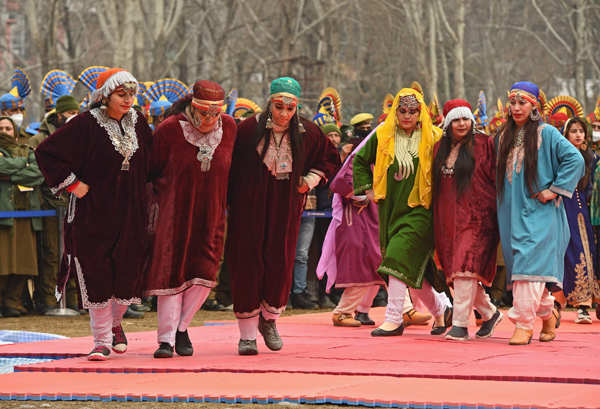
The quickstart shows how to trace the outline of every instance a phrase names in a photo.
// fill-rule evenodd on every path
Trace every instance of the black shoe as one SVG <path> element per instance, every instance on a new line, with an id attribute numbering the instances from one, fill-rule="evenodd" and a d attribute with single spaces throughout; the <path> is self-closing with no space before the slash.
<path id="1" fill-rule="evenodd" d="M 134 304 L 129 307 L 133 310 L 137 312 L 147 312 L 151 311 L 151 307 L 148 306 L 144 304 Z"/>
<path id="2" fill-rule="evenodd" d="M 241 355 L 257 355 L 258 353 L 257 347 L 256 340 L 245 340 L 241 339 L 239 340 L 238 349 L 238 354 Z"/>
<path id="3" fill-rule="evenodd" d="M 371 332 L 371 336 L 377 337 L 384 336 L 401 336 L 403 333 L 404 329 L 404 325 L 402 323 L 400 326 L 393 330 L 384 330 L 380 328 L 376 328 Z"/>
<path id="4" fill-rule="evenodd" d="M 127 318 L 140 319 L 144 317 L 144 312 L 136 311 L 131 308 L 129 305 L 126 311 L 123 316 L 125 318 Z"/>
<path id="5" fill-rule="evenodd" d="M 292 294 L 291 301 L 293 308 L 302 309 L 317 309 L 318 305 L 309 299 L 309 295 L 305 292 L 298 294 Z"/>
<path id="6" fill-rule="evenodd" d="M 498 309 L 489 320 L 483 322 L 480 328 L 476 334 L 476 338 L 486 338 L 491 336 L 495 327 L 499 324 L 503 317 L 503 314 Z"/>
<path id="7" fill-rule="evenodd" d="M 259 316 L 259 324 L 258 329 L 264 339 L 266 345 L 270 350 L 277 351 L 281 349 L 283 345 L 283 343 L 278 333 L 276 326 L 275 320 L 268 320 L 263 318 L 262 313 Z"/>
<path id="8" fill-rule="evenodd" d="M 446 339 L 459 340 L 461 341 L 469 339 L 468 335 L 468 331 L 466 327 L 463 327 L 453 326 L 449 332 L 447 333 L 445 337 Z"/>
<path id="9" fill-rule="evenodd" d="M 374 301 L 373 299 L 372 307 L 385 307 L 387 306 L 387 302 L 384 298 L 380 297 L 382 298 L 375 297 Z"/>
<path id="10" fill-rule="evenodd" d="M 359 321 L 362 325 L 375 325 L 375 322 L 369 317 L 368 313 L 359 312 L 357 311 L 354 318 Z"/>
<path id="11" fill-rule="evenodd" d="M 193 346 L 189 338 L 188 332 L 187 330 L 182 332 L 178 331 L 176 333 L 175 350 L 178 355 L 183 356 L 193 356 Z"/>
<path id="12" fill-rule="evenodd" d="M 170 344 L 165 342 L 161 342 L 158 349 L 154 352 L 154 358 L 169 358 L 173 357 L 173 348 Z"/>
<path id="13" fill-rule="evenodd" d="M 216 299 L 207 299 L 201 308 L 204 310 L 209 311 L 225 311 L 226 307 L 218 302 Z"/>
<path id="14" fill-rule="evenodd" d="M 556 318 L 556 323 L 555 328 L 559 328 L 561 322 L 561 318 L 562 314 L 561 313 L 562 307 L 560 303 L 556 301 L 554 302 L 554 306 L 556 313 L 553 310 L 553 314 L 555 314 Z M 596 313 L 598 317 L 598 315 L 598 308 Z M 600 320 L 600 317 L 597 318 L 599 318 Z"/>
<path id="15" fill-rule="evenodd" d="M 5 307 L 3 310 L 3 317 L 9 318 L 12 317 L 19 317 L 23 314 L 18 310 L 10 307 Z"/>
<path id="16" fill-rule="evenodd" d="M 453 312 L 453 308 L 451 307 L 447 307 L 444 313 L 444 324 L 446 328 L 451 327 L 452 325 Z"/>
<path id="17" fill-rule="evenodd" d="M 336 306 L 327 295 L 322 295 L 324 296 L 320 298 L 318 304 L 319 304 L 319 308 L 324 309 L 334 309 Z"/>

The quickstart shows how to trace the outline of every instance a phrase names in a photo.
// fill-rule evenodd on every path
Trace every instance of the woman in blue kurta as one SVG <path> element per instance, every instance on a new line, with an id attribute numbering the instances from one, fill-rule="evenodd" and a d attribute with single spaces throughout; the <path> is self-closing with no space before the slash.
<path id="1" fill-rule="evenodd" d="M 498 214 L 501 240 L 507 272 L 507 280 L 513 286 L 513 306 L 508 313 L 509 319 L 517 325 L 509 343 L 513 345 L 527 344 L 531 341 L 535 316 L 539 316 L 544 321 L 539 341 L 552 341 L 555 337 L 556 317 L 553 310 L 553 298 L 548 289 L 563 287 L 564 257 L 570 235 L 562 197 L 570 198 L 584 172 L 584 160 L 576 148 L 563 137 L 557 129 L 540 121 L 539 87 L 530 82 L 518 82 L 511 86 L 509 116 L 499 135 L 497 160 Z"/>
<path id="2" fill-rule="evenodd" d="M 596 258 L 596 249 L 588 204 L 588 199 L 591 188 L 592 178 L 591 174 L 596 164 L 596 160 L 592 151 L 584 148 L 587 137 L 587 125 L 581 117 L 570 118 L 564 125 L 564 137 L 581 151 L 586 163 L 585 174 L 578 184 L 573 195 L 570 199 L 565 198 L 564 202 L 571 235 L 564 261 L 565 265 L 565 273 L 563 283 L 563 289 L 566 299 L 569 304 L 578 308 L 578 314 L 575 322 L 579 324 L 591 324 L 592 320 L 587 310 L 592 307 L 593 298 L 600 298 L 600 287 L 598 281 L 599 277 L 595 262 Z"/>

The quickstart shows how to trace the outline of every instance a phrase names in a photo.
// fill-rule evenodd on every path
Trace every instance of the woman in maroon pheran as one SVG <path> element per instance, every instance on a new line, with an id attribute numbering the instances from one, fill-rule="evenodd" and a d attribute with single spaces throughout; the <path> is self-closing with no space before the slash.
<path id="1" fill-rule="evenodd" d="M 154 354 L 154 358 L 169 358 L 173 356 L 173 350 L 183 357 L 193 355 L 193 347 L 188 335 L 187 328 L 196 312 L 204 303 L 211 289 L 216 283 L 216 276 L 223 252 L 226 220 L 225 214 L 229 173 L 237 128 L 234 119 L 222 112 L 225 94 L 221 86 L 215 82 L 202 80 L 194 84 L 193 93 L 176 102 L 171 110 L 175 113 L 161 123 L 155 131 L 151 167 L 151 175 L 158 201 L 158 217 L 153 249 L 152 261 L 147 280 L 147 295 L 158 295 L 158 348 Z"/>
<path id="2" fill-rule="evenodd" d="M 433 188 L 434 233 L 436 251 L 448 284 L 454 288 L 453 325 L 446 338 L 456 340 L 467 340 L 469 317 L 475 307 L 485 321 L 475 336 L 479 338 L 486 338 L 492 335 L 494 328 L 502 319 L 502 313 L 493 305 L 481 284 L 490 286 L 495 276 L 497 247 L 499 240 L 496 206 L 495 169 L 496 159 L 493 139 L 475 129 L 475 120 L 469 103 L 461 98 L 445 102 L 444 109 L 443 137 L 434 145 Z"/>
<path id="3" fill-rule="evenodd" d="M 88 356 L 88 360 L 107 360 L 110 354 L 110 347 L 119 354 L 127 350 L 127 340 L 121 326 L 121 319 L 129 304 L 141 302 L 143 291 L 143 273 L 147 256 L 147 215 L 145 187 L 148 179 L 152 133 L 144 116 L 132 108 L 139 82 L 128 72 L 118 67 L 103 72 L 98 76 L 90 110 L 75 117 L 40 144 L 36 151 L 37 161 L 52 191 L 56 193 L 64 189 L 71 193 L 65 225 L 64 237 L 66 253 L 57 290 L 64 292 L 65 277 L 72 273 L 77 275 L 84 308 L 88 308 L 95 347 Z"/>
<path id="4" fill-rule="evenodd" d="M 317 126 L 310 121 L 299 116 L 297 110 L 301 90 L 297 81 L 289 77 L 283 77 L 272 81 L 269 102 L 260 117 L 250 117 L 239 124 L 236 144 L 232 161 L 229 192 L 230 202 L 226 257 L 230 269 L 234 307 L 240 331 L 238 350 L 239 355 L 254 355 L 258 353 L 256 342 L 257 331 L 261 332 L 268 348 L 272 350 L 280 350 L 283 344 L 277 330 L 275 322 L 285 308 L 290 293 L 298 230 L 307 192 L 322 181 L 332 177 L 339 165 L 339 156 L 333 145 Z"/>

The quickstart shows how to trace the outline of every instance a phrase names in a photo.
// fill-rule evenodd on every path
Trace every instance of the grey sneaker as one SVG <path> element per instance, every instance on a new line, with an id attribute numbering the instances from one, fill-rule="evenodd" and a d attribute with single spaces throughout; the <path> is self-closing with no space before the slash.
<path id="1" fill-rule="evenodd" d="M 445 335 L 445 338 L 454 340 L 465 341 L 469 339 L 468 333 L 468 329 L 466 327 L 452 326 L 451 330 Z"/>
<path id="2" fill-rule="evenodd" d="M 495 327 L 499 324 L 503 317 L 503 314 L 498 309 L 489 320 L 483 322 L 479 330 L 477 331 L 476 336 L 478 338 L 486 338 L 491 336 Z"/>
<path id="3" fill-rule="evenodd" d="M 257 355 L 258 353 L 257 347 L 256 340 L 246 340 L 240 339 L 239 342 L 238 347 L 238 351 L 239 355 Z"/>
<path id="4" fill-rule="evenodd" d="M 283 345 L 283 343 L 278 333 L 276 326 L 275 320 L 268 320 L 263 318 L 262 313 L 259 316 L 259 323 L 258 330 L 262 335 L 264 339 L 266 345 L 270 350 L 277 351 L 281 349 Z"/>

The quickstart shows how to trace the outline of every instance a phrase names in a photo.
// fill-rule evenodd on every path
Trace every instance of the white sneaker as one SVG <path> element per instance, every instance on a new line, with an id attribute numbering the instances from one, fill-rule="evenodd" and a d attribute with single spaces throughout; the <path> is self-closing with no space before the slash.
<path id="1" fill-rule="evenodd" d="M 588 313 L 587 308 L 579 308 L 577 312 L 577 318 L 575 319 L 575 323 L 580 324 L 592 324 L 592 320 Z"/>

